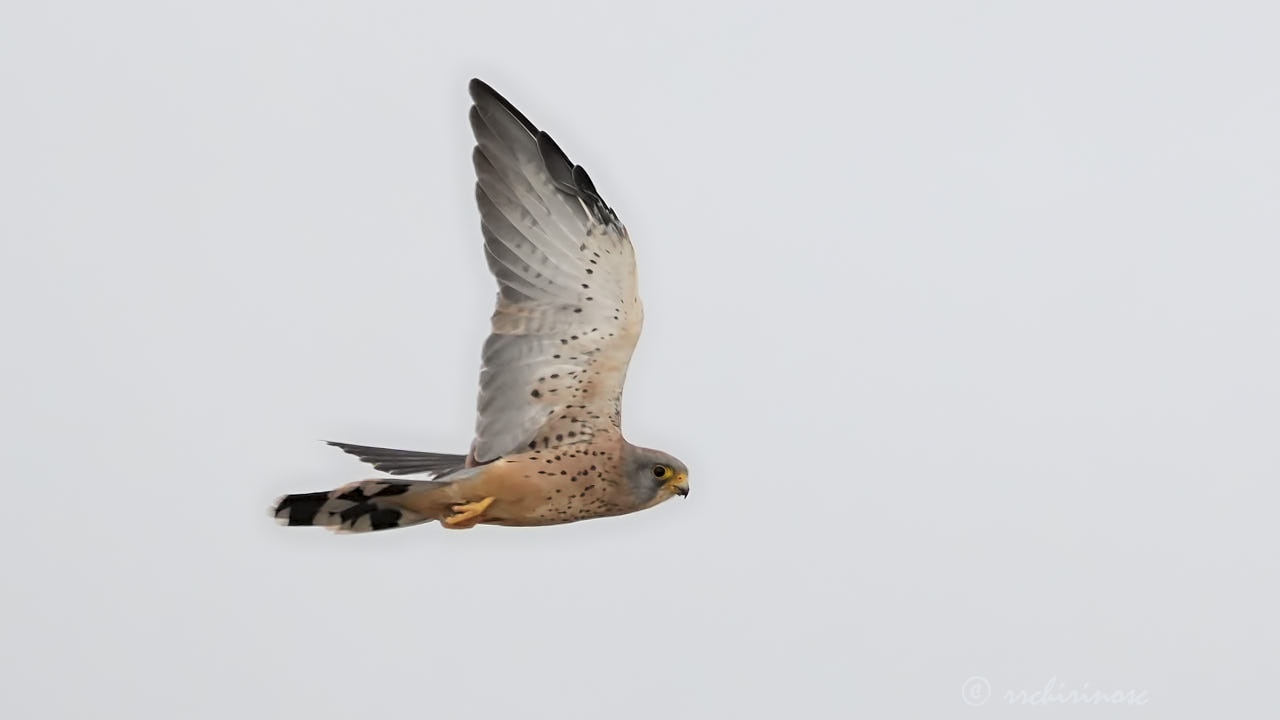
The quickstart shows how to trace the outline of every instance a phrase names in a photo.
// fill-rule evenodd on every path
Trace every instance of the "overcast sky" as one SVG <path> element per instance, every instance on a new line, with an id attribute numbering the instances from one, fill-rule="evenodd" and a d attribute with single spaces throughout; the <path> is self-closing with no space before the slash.
<path id="1" fill-rule="evenodd" d="M 1276 10 L 1211 3 L 868 3 L 836 11 L 828 3 L 290 2 L 254 0 L 180 9 L 169 3 L 6 3 L 0 13 L 0 429 L 5 497 L 0 686 L 12 718 L 470 718 L 1035 717 L 1017 698 L 1062 704 L 1063 693 L 1127 692 L 1137 705 L 1059 707 L 1054 717 L 1236 717 L 1276 706 L 1280 448 L 1280 50 Z M 634 237 L 647 316 L 624 401 L 628 439 L 678 455 L 692 468 L 690 498 L 627 517 L 539 529 L 421 527 L 357 537 L 276 527 L 264 510 L 281 493 L 324 489 L 374 474 L 320 439 L 463 453 L 471 440 L 479 354 L 493 300 L 473 200 L 466 80 L 475 75 L 496 86 L 586 168 Z"/>

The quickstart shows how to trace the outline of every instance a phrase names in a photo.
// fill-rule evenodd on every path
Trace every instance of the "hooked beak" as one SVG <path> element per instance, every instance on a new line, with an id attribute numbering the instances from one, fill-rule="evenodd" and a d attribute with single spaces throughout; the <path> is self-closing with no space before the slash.
<path id="1" fill-rule="evenodd" d="M 670 487 L 672 492 L 682 497 L 688 496 L 689 491 L 689 487 L 686 474 L 677 474 L 670 482 Z"/>

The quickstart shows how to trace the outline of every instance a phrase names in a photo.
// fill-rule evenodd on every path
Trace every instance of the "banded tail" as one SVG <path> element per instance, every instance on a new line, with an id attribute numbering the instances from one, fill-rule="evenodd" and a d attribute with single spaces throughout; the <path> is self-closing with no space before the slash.
<path id="1" fill-rule="evenodd" d="M 358 481 L 331 491 L 284 495 L 271 508 L 271 515 L 283 524 L 291 526 L 323 526 L 339 532 L 365 532 L 411 526 L 438 519 L 448 508 L 447 497 L 434 502 L 429 493 L 452 483 L 436 481 L 408 481 L 388 479 Z"/>

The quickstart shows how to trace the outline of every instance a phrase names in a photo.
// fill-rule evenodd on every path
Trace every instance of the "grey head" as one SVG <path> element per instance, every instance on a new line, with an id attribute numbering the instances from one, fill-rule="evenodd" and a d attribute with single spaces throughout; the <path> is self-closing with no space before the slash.
<path id="1" fill-rule="evenodd" d="M 687 466 L 677 458 L 665 452 L 624 443 L 622 461 L 625 480 L 631 491 L 635 501 L 640 508 L 650 507 L 677 495 L 686 497 L 689 491 Z"/>

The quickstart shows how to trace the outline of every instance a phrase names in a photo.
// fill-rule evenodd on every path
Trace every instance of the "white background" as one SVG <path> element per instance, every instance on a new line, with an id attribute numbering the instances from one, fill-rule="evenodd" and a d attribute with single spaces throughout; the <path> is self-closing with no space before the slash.
<path id="1" fill-rule="evenodd" d="M 0 283 L 5 351 L 0 356 L 4 568 L 0 682 L 8 718 L 449 717 L 1034 717 L 1046 711 L 1006 705 L 1002 692 L 1043 688 L 1142 691 L 1146 706 L 1056 708 L 1069 717 L 1231 717 L 1276 707 L 1280 446 L 1280 99 L 1276 12 L 1212 3 L 874 3 L 839 11 L 812 2 L 630 5 L 589 2 L 255 2 L 169 3 L 6 3 L 0 14 Z M 544 529 L 408 530 L 355 537 L 276 527 L 263 512 L 277 494 L 329 488 L 372 473 L 319 439 L 463 453 L 469 444 L 479 354 L 495 287 L 484 266 L 472 193 L 466 83 L 473 74 L 493 83 L 589 170 L 636 240 L 648 322 L 625 395 L 628 438 L 678 454 L 693 469 L 691 497 L 634 516 Z M 960 695 L 969 676 L 986 677 L 994 697 L 975 710 Z"/>

